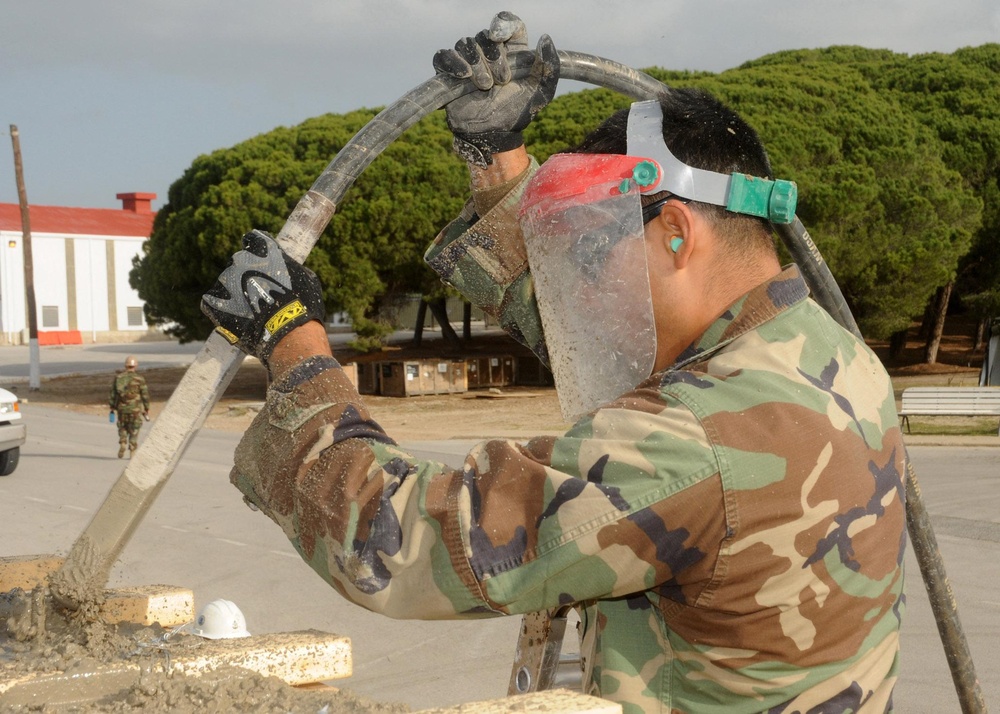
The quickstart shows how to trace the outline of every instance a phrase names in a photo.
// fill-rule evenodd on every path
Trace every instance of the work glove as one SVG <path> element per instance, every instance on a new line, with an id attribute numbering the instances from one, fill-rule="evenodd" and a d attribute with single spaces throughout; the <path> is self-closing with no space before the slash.
<path id="1" fill-rule="evenodd" d="M 495 16 L 489 29 L 458 41 L 453 50 L 441 49 L 433 57 L 435 72 L 460 79 L 470 78 L 479 91 L 467 94 L 449 103 L 446 108 L 447 123 L 453 134 L 455 151 L 468 162 L 484 167 L 492 163 L 492 154 L 514 149 L 523 145 L 522 131 L 554 96 L 559 74 L 559 57 L 550 36 L 542 35 L 537 44 L 535 59 L 528 77 L 512 81 L 507 57 L 509 53 L 528 49 L 525 25 L 517 16 L 505 11 Z"/>
<path id="2" fill-rule="evenodd" d="M 245 352 L 257 356 L 265 365 L 274 348 L 289 331 L 312 320 L 323 321 L 325 316 L 321 285 L 315 274 L 286 255 L 271 236 L 259 230 L 254 230 L 242 236 L 243 249 L 235 254 L 212 288 L 202 297 L 201 310 L 216 326 L 216 331 Z"/>

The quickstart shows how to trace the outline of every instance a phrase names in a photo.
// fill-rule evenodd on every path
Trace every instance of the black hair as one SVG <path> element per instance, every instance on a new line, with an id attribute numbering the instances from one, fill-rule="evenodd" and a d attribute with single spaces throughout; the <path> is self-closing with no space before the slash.
<path id="1" fill-rule="evenodd" d="M 658 97 L 663 112 L 663 138 L 670 150 L 679 160 L 693 167 L 727 174 L 735 172 L 771 179 L 773 175 L 768 156 L 756 131 L 738 114 L 709 93 L 696 88 L 678 88 L 669 90 Z M 770 224 L 766 220 L 730 212 L 721 207 L 692 201 L 691 206 L 702 213 L 724 237 L 768 245 L 774 250 Z M 628 108 L 614 113 L 569 153 L 589 153 L 627 154 Z M 644 197 L 644 204 L 651 203 L 665 194 Z"/>

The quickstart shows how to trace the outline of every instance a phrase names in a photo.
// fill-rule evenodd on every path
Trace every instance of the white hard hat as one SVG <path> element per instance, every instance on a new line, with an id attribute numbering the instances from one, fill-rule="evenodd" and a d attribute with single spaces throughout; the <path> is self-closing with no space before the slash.
<path id="1" fill-rule="evenodd" d="M 231 600 L 219 599 L 208 603 L 202 609 L 193 624 L 191 632 L 196 635 L 210 639 L 221 639 L 238 638 L 250 636 L 246 628 L 245 616 Z"/>

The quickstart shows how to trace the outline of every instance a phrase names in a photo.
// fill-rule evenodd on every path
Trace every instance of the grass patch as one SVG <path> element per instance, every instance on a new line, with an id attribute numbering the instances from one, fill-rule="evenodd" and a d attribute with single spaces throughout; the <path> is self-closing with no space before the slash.
<path id="1" fill-rule="evenodd" d="M 910 416 L 909 421 L 909 432 L 904 428 L 904 434 L 909 433 L 915 435 L 943 435 L 966 436 L 996 436 L 998 432 L 998 419 L 994 417 L 918 417 Z"/>

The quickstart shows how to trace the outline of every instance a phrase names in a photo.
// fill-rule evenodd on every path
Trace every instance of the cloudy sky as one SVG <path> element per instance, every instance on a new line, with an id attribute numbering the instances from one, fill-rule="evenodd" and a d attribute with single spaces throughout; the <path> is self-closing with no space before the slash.
<path id="1" fill-rule="evenodd" d="M 913 54 L 1000 42 L 1000 3 L 989 0 L 644 0 L 245 0 L 0 0 L 0 202 L 18 202 L 8 125 L 15 124 L 20 133 L 28 197 L 35 204 L 117 208 L 116 192 L 156 192 L 155 209 L 163 205 L 168 188 L 198 155 L 231 145 L 281 125 L 294 125 L 319 114 L 386 105 L 431 76 L 433 51 L 484 28 L 497 10 L 510 9 L 526 20 L 532 45 L 540 32 L 552 35 L 557 48 L 599 55 L 633 66 L 720 71 L 773 51 L 849 44 Z"/>

